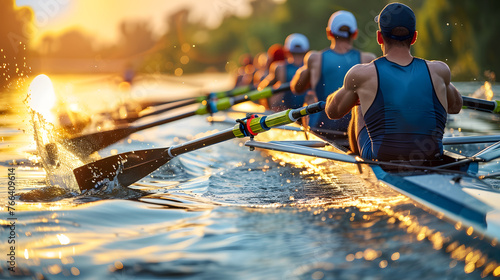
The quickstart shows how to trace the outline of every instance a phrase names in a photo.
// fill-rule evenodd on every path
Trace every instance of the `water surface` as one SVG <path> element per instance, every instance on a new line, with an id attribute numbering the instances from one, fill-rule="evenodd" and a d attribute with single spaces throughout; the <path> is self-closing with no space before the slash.
<path id="1" fill-rule="evenodd" d="M 9 104 L 2 112 L 0 156 L 0 196 L 1 214 L 0 245 L 2 256 L 0 277 L 19 279 L 319 279 L 477 279 L 499 275 L 500 256 L 496 242 L 468 234 L 466 227 L 441 219 L 416 205 L 409 199 L 385 187 L 351 174 L 355 166 L 306 157 L 249 150 L 243 146 L 244 140 L 233 140 L 179 156 L 149 176 L 128 188 L 116 187 L 84 195 L 80 194 L 68 170 L 84 163 L 61 149 L 64 169 L 47 174 L 36 154 L 31 117 L 23 104 L 20 95 L 1 95 L 2 104 Z M 227 128 L 227 124 L 209 124 L 204 116 L 196 116 L 140 132 L 98 152 L 101 157 L 132 150 L 165 147 Z M 71 81 L 83 77 L 58 77 L 53 81 L 62 85 L 72 84 L 70 95 L 88 110 L 98 112 L 117 105 L 91 98 L 105 94 L 104 101 L 120 94 L 113 83 L 99 78 L 93 86 L 87 81 L 83 90 Z M 464 110 L 460 115 L 450 117 L 447 135 L 475 135 L 499 133 L 498 118 L 486 113 Z M 16 273 L 9 272 L 6 254 L 11 249 L 7 241 L 10 233 L 7 207 L 8 168 L 15 168 L 16 178 L 15 235 Z M 176 97 L 192 95 L 229 79 L 220 77 L 193 77 L 189 90 L 177 81 L 157 80 L 151 91 L 156 94 L 162 91 L 176 91 Z M 296 133 L 275 131 L 262 140 L 276 137 L 280 139 L 305 137 Z M 464 95 L 471 93 L 483 84 L 479 83 L 456 83 Z M 463 145 L 452 148 L 456 152 L 472 153 L 485 146 Z M 144 84 L 140 91 L 131 91 L 134 98 L 147 98 Z M 482 167 L 483 172 L 498 169 L 498 161 Z M 500 87 L 494 86 L 494 92 L 500 92 Z"/>

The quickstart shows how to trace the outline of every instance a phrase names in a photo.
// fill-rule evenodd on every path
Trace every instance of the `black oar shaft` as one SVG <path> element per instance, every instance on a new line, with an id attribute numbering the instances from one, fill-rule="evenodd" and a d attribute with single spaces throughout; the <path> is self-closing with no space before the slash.
<path id="1" fill-rule="evenodd" d="M 196 99 L 190 99 L 192 100 L 180 101 L 182 102 L 177 102 L 174 104 L 170 103 L 165 105 L 159 106 L 151 111 L 144 113 L 143 114 L 139 113 L 139 118 L 150 116 L 162 113 L 171 110 L 175 109 L 194 104 L 198 103 Z"/>
<path id="2" fill-rule="evenodd" d="M 188 152 L 202 148 L 215 144 L 228 140 L 235 138 L 234 131 L 233 133 L 233 128 L 232 128 L 198 139 L 187 142 L 177 145 L 170 147 L 168 153 L 172 157 Z"/>
<path id="3" fill-rule="evenodd" d="M 462 96 L 463 101 L 463 105 L 467 108 L 482 111 L 494 113 L 500 113 L 500 110 L 499 101 L 491 101 L 480 99 Z"/>
<path id="4" fill-rule="evenodd" d="M 168 118 L 164 119 L 154 122 L 143 125 L 130 127 L 130 134 L 139 131 L 143 130 L 157 126 L 164 124 L 165 124 L 178 120 L 186 118 L 192 116 L 196 115 L 196 111 L 192 111 L 184 113 Z"/>

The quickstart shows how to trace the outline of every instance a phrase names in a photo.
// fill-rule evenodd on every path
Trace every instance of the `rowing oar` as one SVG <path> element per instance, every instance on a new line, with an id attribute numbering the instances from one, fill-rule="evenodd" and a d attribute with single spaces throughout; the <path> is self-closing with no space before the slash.
<path id="1" fill-rule="evenodd" d="M 252 85 L 243 86 L 237 87 L 231 90 L 226 91 L 212 92 L 201 96 L 184 98 L 175 100 L 171 100 L 154 104 L 147 107 L 157 107 L 168 104 L 180 102 L 186 102 L 190 101 L 190 104 L 200 103 L 211 98 L 215 98 L 219 99 L 222 98 L 235 96 L 247 93 L 255 89 L 256 88 Z"/>
<path id="2" fill-rule="evenodd" d="M 231 97 L 241 95 L 249 92 L 255 89 L 252 85 L 238 87 L 228 91 L 213 92 L 203 96 L 196 97 L 186 98 L 158 103 L 154 105 L 149 106 L 143 110 L 135 117 L 128 118 L 122 120 L 129 123 L 135 121 L 140 118 L 155 115 L 171 110 L 183 107 L 194 104 L 203 102 L 210 99 L 219 99 L 227 97 Z"/>
<path id="3" fill-rule="evenodd" d="M 320 102 L 296 109 L 290 109 L 267 116 L 258 117 L 254 115 L 239 121 L 233 127 L 205 137 L 167 148 L 160 148 L 128 152 L 108 157 L 77 168 L 73 171 L 81 191 L 83 192 L 100 186 L 110 181 L 117 180 L 120 185 L 124 187 L 130 185 L 144 177 L 166 163 L 175 156 L 234 138 L 242 138 L 248 136 L 252 136 L 258 133 L 266 131 L 273 127 L 284 125 L 294 122 L 303 116 L 319 112 L 324 110 L 325 102 Z"/>
<path id="4" fill-rule="evenodd" d="M 493 113 L 498 114 L 500 114 L 500 101 L 496 100 L 490 101 L 486 100 L 462 96 L 463 102 L 463 108 L 473 109 L 476 110 Z"/>
<path id="5" fill-rule="evenodd" d="M 129 125 L 106 131 L 93 133 L 62 140 L 63 145 L 69 150 L 81 158 L 85 158 L 94 152 L 102 149 L 112 144 L 117 142 L 131 134 L 139 131 L 185 118 L 196 115 L 203 115 L 209 113 L 214 113 L 220 110 L 225 110 L 236 104 L 250 100 L 252 101 L 270 97 L 275 93 L 289 90 L 291 86 L 287 83 L 282 85 L 278 88 L 274 89 L 271 87 L 266 88 L 261 91 L 256 90 L 249 93 L 235 96 L 222 98 L 211 102 L 203 102 L 199 108 L 195 110 L 157 121 L 148 124 L 140 125 Z"/>

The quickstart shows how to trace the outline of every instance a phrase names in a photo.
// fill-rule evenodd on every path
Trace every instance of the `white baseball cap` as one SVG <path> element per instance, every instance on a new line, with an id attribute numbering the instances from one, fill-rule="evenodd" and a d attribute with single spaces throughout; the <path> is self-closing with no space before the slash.
<path id="1" fill-rule="evenodd" d="M 354 16 L 351 12 L 341 10 L 332 14 L 329 20 L 328 25 L 331 33 L 337 36 L 348 38 L 349 36 L 357 31 L 357 24 L 356 20 Z M 341 26 L 346 26 L 349 28 L 349 32 L 340 30 Z"/>
<path id="2" fill-rule="evenodd" d="M 284 48 L 291 53 L 304 53 L 308 51 L 309 51 L 309 42 L 307 38 L 307 37 L 302 34 L 298 33 L 294 33 L 287 36 L 287 37 L 285 41 Z"/>

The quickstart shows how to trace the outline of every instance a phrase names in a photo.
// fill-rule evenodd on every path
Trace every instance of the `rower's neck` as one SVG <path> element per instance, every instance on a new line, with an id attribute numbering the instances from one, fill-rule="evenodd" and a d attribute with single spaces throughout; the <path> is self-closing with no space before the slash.
<path id="1" fill-rule="evenodd" d="M 410 52 L 410 48 L 400 47 L 392 47 L 384 50 L 384 55 L 386 59 L 397 64 L 404 66 L 409 64 L 413 61 L 413 57 Z"/>
<path id="2" fill-rule="evenodd" d="M 330 47 L 331 49 L 337 53 L 342 54 L 349 52 L 352 48 L 352 43 L 350 39 L 342 40 L 344 39 L 339 39 L 335 40 L 332 40 Z"/>

